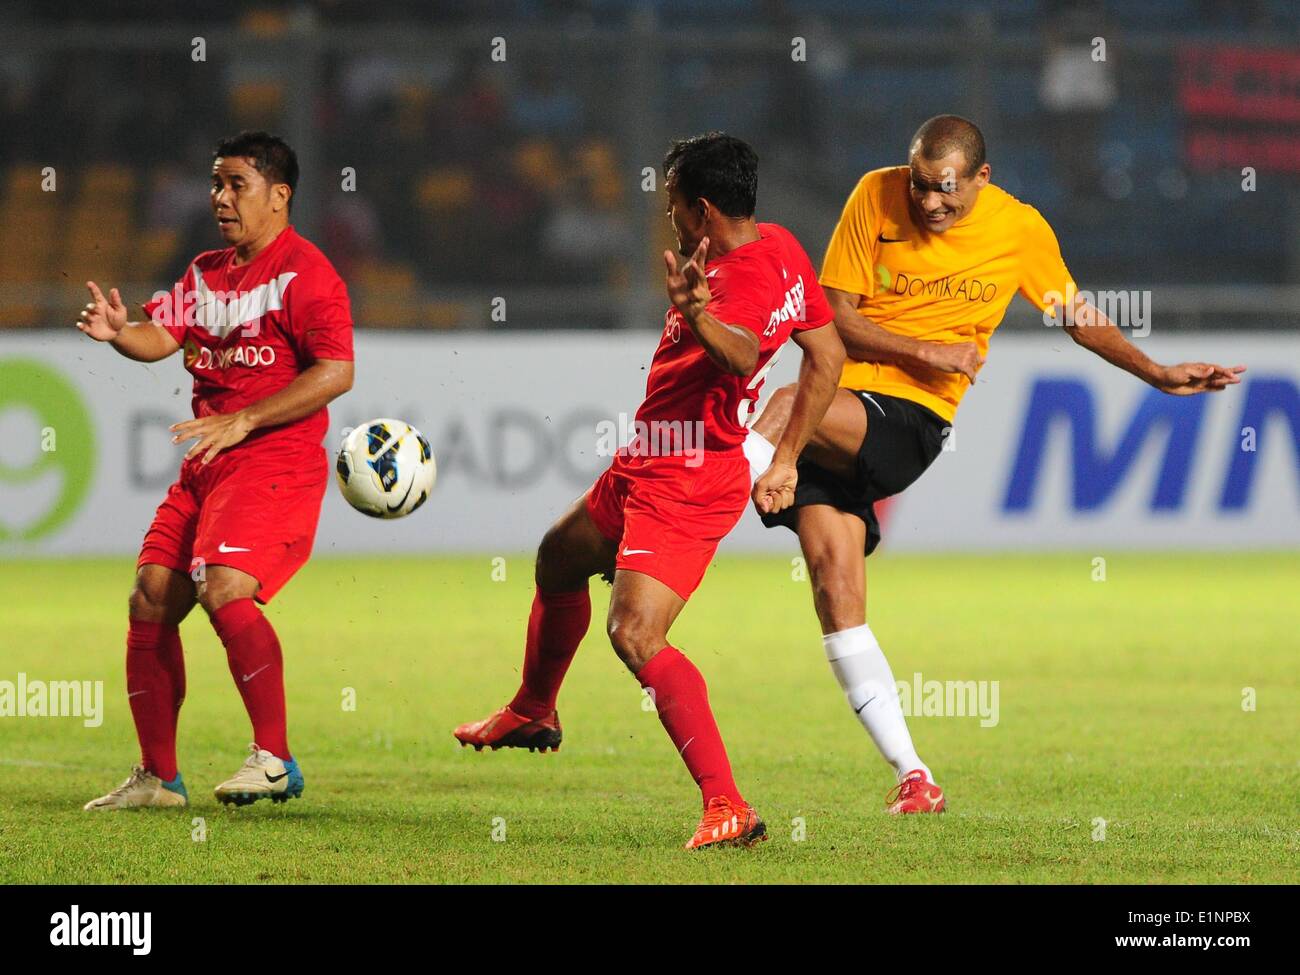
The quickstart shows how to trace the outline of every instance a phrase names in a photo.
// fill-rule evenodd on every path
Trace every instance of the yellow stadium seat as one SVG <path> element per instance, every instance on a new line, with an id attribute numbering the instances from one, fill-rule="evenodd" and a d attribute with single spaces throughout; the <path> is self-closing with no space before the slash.
<path id="1" fill-rule="evenodd" d="M 396 129 L 403 138 L 414 141 L 424 136 L 430 112 L 433 93 L 428 87 L 411 84 L 403 84 L 398 90 L 398 109 L 396 121 Z"/>
<path id="2" fill-rule="evenodd" d="M 289 18 L 283 11 L 264 9 L 253 9 L 245 13 L 241 18 L 239 24 L 241 30 L 249 34 L 260 37 L 277 37 L 286 33 L 289 26 Z"/>
<path id="3" fill-rule="evenodd" d="M 473 200 L 475 189 L 474 178 L 469 170 L 458 167 L 446 167 L 427 171 L 418 184 L 417 193 L 417 201 L 422 208 L 432 211 L 454 210 L 469 206 Z"/>
<path id="4" fill-rule="evenodd" d="M 359 327 L 404 328 L 416 324 L 417 310 L 415 303 L 416 285 L 414 272 L 407 265 L 368 262 L 358 265 L 351 276 L 355 284 L 354 299 L 354 316 Z"/>
<path id="5" fill-rule="evenodd" d="M 564 175 L 558 152 L 553 143 L 545 140 L 528 140 L 516 147 L 513 160 L 515 172 L 523 182 L 542 192 L 548 192 L 558 189 L 563 181 Z"/>
<path id="6" fill-rule="evenodd" d="M 467 310 L 461 302 L 442 301 L 424 303 L 423 309 L 419 324 L 425 327 L 442 330 L 452 329 L 464 326 L 467 321 Z"/>
<path id="7" fill-rule="evenodd" d="M 107 200 L 127 200 L 136 190 L 136 174 L 134 170 L 124 166 L 108 164 L 97 164 L 88 167 L 81 176 L 79 191 L 79 197 L 83 203 L 97 203 Z"/>
<path id="8" fill-rule="evenodd" d="M 173 229 L 160 229 L 139 235 L 136 240 L 137 248 L 131 273 L 132 277 L 143 282 L 151 282 L 160 281 L 169 270 L 179 243 L 179 233 Z"/>
<path id="9" fill-rule="evenodd" d="M 53 195 L 41 189 L 44 178 L 43 167 L 32 165 L 14 165 L 9 168 L 5 180 L 5 199 L 14 200 L 22 198 L 47 197 Z M 64 175 L 56 169 L 56 184 Z"/>
<path id="10" fill-rule="evenodd" d="M 25 202 L 9 203 L 0 208 L 0 281 L 37 281 L 52 278 L 60 227 L 59 217 L 60 209 L 51 200 L 30 204 Z"/>
<path id="11" fill-rule="evenodd" d="M 230 110 L 235 123 L 240 126 L 268 127 L 281 114 L 284 98 L 284 86 L 277 82 L 245 82 L 235 86 L 230 93 Z"/>

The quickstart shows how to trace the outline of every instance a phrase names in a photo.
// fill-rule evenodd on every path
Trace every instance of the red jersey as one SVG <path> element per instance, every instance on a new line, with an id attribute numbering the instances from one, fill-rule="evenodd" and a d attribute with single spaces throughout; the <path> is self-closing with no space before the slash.
<path id="1" fill-rule="evenodd" d="M 759 354 L 753 374 L 744 378 L 725 373 L 712 362 L 674 305 L 666 312 L 664 333 L 652 361 L 647 381 L 646 398 L 636 414 L 637 425 L 676 424 L 701 423 L 704 442 L 694 448 L 718 452 L 736 448 L 744 442 L 747 424 L 761 393 L 764 381 L 791 332 L 821 327 L 834 319 L 808 256 L 791 233 L 775 223 L 759 223 L 761 237 L 707 263 L 705 269 L 712 297 L 706 309 L 722 323 L 751 330 L 759 339 Z"/>
<path id="2" fill-rule="evenodd" d="M 164 327 L 182 346 L 185 368 L 194 376 L 192 406 L 194 417 L 234 412 L 282 390 L 318 359 L 352 360 L 352 315 L 345 285 L 325 255 L 289 226 L 249 263 L 236 266 L 234 248 L 205 252 L 196 258 L 170 293 L 158 293 L 143 307 L 152 321 Z M 328 413 L 325 408 L 291 423 L 255 430 L 234 451 L 273 443 L 278 450 L 319 447 L 328 428 Z"/>

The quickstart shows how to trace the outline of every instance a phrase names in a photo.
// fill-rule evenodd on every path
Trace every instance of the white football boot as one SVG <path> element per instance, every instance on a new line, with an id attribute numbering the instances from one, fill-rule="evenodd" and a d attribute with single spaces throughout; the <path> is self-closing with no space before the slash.
<path id="1" fill-rule="evenodd" d="M 251 754 L 235 775 L 215 788 L 214 793 L 219 802 L 246 805 L 263 798 L 269 798 L 276 802 L 283 802 L 302 795 L 305 780 L 296 762 L 291 758 L 286 762 L 254 743 L 250 743 Z"/>
<path id="2" fill-rule="evenodd" d="M 133 767 L 130 777 L 120 786 L 107 794 L 89 802 L 82 808 L 87 811 L 154 807 L 185 807 L 188 803 L 187 791 L 179 773 L 172 782 L 165 782 L 138 764 Z"/>

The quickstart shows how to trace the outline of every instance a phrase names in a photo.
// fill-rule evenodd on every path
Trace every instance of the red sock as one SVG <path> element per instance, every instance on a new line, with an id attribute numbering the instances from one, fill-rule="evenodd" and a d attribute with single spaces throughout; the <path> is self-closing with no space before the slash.
<path id="1" fill-rule="evenodd" d="M 717 796 L 726 796 L 739 802 L 743 800 L 734 781 L 725 748 L 708 703 L 706 684 L 698 669 L 675 648 L 666 645 L 636 675 L 642 686 L 650 689 L 660 720 L 701 791 L 704 805 Z"/>
<path id="2" fill-rule="evenodd" d="M 226 649 L 230 671 L 240 692 L 252 723 L 254 740 L 263 749 L 284 760 L 291 758 L 287 742 L 286 714 L 281 647 L 274 629 L 251 597 L 228 602 L 211 614 L 212 625 Z"/>
<path id="3" fill-rule="evenodd" d="M 178 713 L 185 694 L 185 678 L 183 656 L 178 628 L 161 623 L 130 619 L 127 640 L 126 666 L 128 698 L 141 749 L 141 765 L 165 781 L 173 780 L 178 775 L 175 744 Z"/>
<path id="4" fill-rule="evenodd" d="M 532 719 L 543 718 L 555 710 L 557 695 L 568 668 L 589 625 L 591 613 L 589 591 L 585 589 L 566 593 L 547 593 L 537 589 L 528 622 L 525 659 L 521 687 L 509 706 L 517 713 Z"/>

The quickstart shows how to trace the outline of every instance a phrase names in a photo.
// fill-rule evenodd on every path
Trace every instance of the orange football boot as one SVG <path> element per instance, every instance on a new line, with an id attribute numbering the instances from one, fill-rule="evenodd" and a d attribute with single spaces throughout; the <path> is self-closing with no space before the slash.
<path id="1" fill-rule="evenodd" d="M 894 815 L 917 813 L 941 813 L 945 810 L 946 804 L 942 790 L 928 779 L 923 771 L 918 769 L 908 773 L 886 796 L 887 813 Z"/>
<path id="2" fill-rule="evenodd" d="M 765 825 L 754 809 L 745 802 L 733 803 L 727 796 L 717 796 L 710 800 L 694 835 L 685 845 L 685 849 L 690 850 L 711 847 L 739 845 L 749 847 L 760 841 L 767 839 Z"/>
<path id="3" fill-rule="evenodd" d="M 462 746 L 471 745 L 479 752 L 486 746 L 494 750 L 504 747 L 526 748 L 530 751 L 558 751 L 562 738 L 562 731 L 556 710 L 542 719 L 530 719 L 515 712 L 507 705 L 484 719 L 459 726 L 452 732 Z"/>

